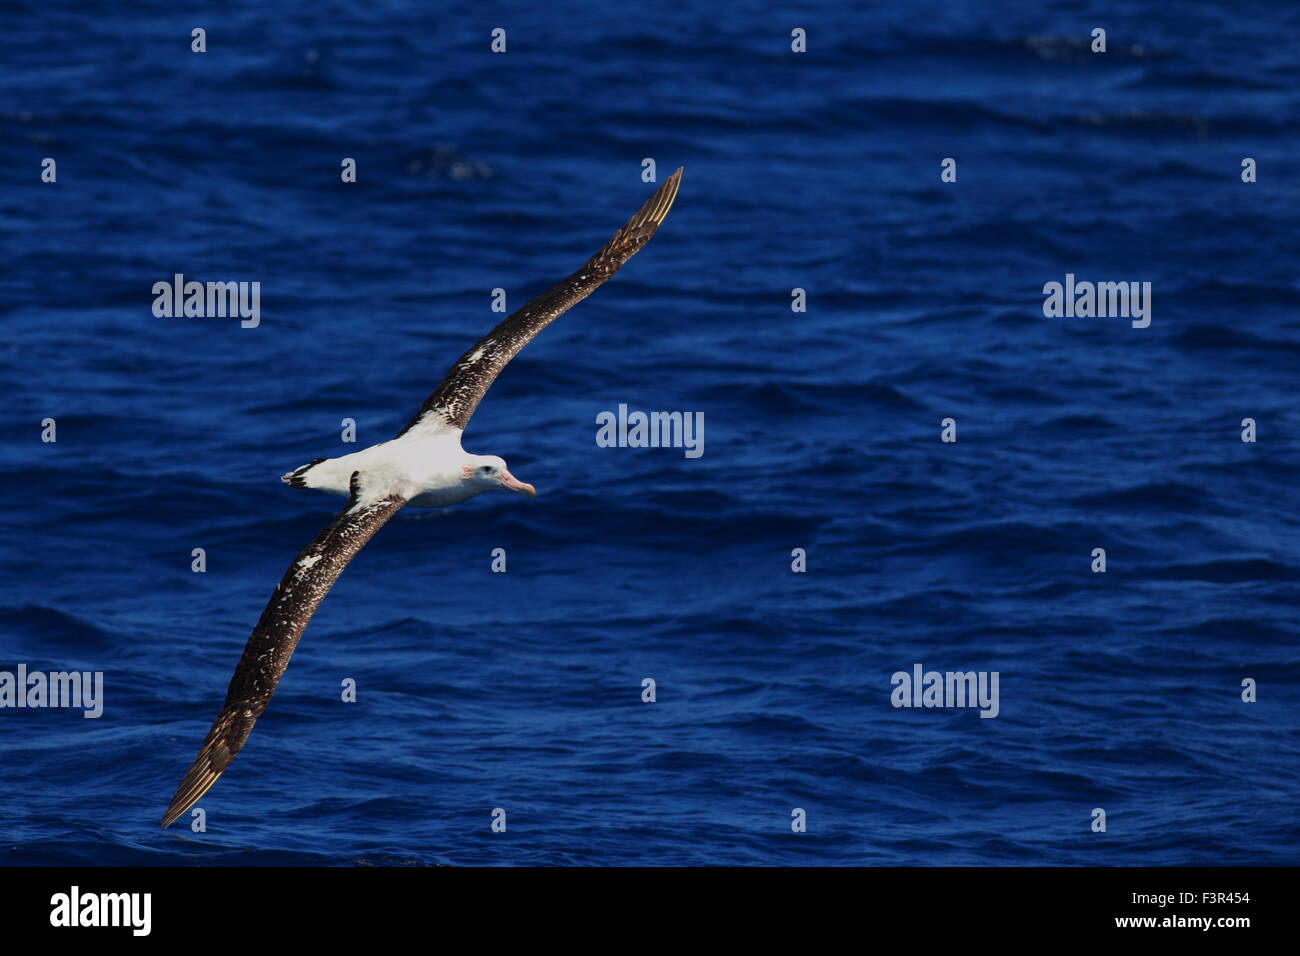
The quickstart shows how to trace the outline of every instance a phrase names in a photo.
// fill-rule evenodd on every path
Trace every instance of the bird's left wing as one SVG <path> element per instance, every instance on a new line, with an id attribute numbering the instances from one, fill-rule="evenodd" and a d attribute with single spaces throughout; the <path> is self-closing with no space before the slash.
<path id="1" fill-rule="evenodd" d="M 463 430 L 478 404 L 501 370 L 535 335 L 574 305 L 581 301 L 612 276 L 649 241 L 668 214 L 678 193 L 683 169 L 678 168 L 622 227 L 582 267 L 555 286 L 531 300 L 496 326 L 461 357 L 398 436 L 414 430 L 436 433 L 449 429 Z"/>
<path id="2" fill-rule="evenodd" d="M 194 762 L 177 789 L 161 822 L 164 829 L 191 808 L 211 787 L 241 749 L 255 723 L 266 708 L 305 628 L 330 588 L 354 556 L 409 499 L 400 495 L 380 492 L 367 493 L 365 480 L 358 472 L 351 477 L 351 497 L 342 512 L 295 559 L 276 588 L 249 639 L 229 685 L 225 701 Z"/>

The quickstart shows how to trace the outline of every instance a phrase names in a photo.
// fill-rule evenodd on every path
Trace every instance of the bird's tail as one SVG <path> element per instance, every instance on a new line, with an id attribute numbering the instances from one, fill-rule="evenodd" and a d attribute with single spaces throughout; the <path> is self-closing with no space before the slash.
<path id="1" fill-rule="evenodd" d="M 317 458 L 287 474 L 281 476 L 281 480 L 292 487 L 299 488 L 305 488 L 309 487 L 306 477 L 306 473 L 319 464 L 328 459 L 322 458 Z"/>

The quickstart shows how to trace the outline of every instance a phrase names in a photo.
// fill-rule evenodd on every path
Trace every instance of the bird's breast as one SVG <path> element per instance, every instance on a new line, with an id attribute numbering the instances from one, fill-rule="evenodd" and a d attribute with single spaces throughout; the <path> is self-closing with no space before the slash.
<path id="1" fill-rule="evenodd" d="M 479 489 L 459 485 L 454 487 L 427 490 L 410 499 L 407 507 L 426 508 L 439 508 L 463 502 L 476 495 Z"/>

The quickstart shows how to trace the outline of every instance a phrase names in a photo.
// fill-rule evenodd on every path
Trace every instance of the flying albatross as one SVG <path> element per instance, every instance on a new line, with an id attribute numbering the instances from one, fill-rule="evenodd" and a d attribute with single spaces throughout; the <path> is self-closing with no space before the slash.
<path id="1" fill-rule="evenodd" d="M 500 457 L 469 454 L 461 448 L 461 434 L 481 399 L 502 369 L 537 333 L 600 286 L 648 242 L 667 215 L 677 194 L 682 171 L 679 167 L 610 240 L 577 271 L 503 320 L 459 359 L 396 438 L 338 458 L 316 460 L 281 477 L 291 487 L 315 489 L 349 496 L 344 509 L 292 562 L 254 628 L 230 682 L 224 704 L 162 818 L 164 829 L 192 807 L 212 786 L 236 756 L 268 704 L 300 638 L 327 592 L 357 552 L 402 506 L 440 507 L 463 501 L 488 490 L 505 489 L 535 497 L 534 487 L 513 477 Z"/>

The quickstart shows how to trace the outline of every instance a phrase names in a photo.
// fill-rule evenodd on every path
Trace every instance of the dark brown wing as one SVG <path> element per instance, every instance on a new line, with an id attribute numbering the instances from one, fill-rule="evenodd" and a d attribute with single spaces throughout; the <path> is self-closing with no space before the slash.
<path id="1" fill-rule="evenodd" d="M 194 762 L 179 785 L 161 822 L 164 829 L 190 809 L 218 779 L 244 744 L 255 723 L 266 708 L 304 630 L 326 594 L 353 557 L 407 500 L 397 495 L 367 496 L 358 472 L 352 474 L 349 504 L 295 559 L 274 592 L 251 635 L 233 676 L 223 705 Z"/>
<path id="2" fill-rule="evenodd" d="M 593 292 L 648 242 L 667 215 L 677 194 L 682 172 L 680 167 L 660 187 L 627 223 L 580 269 L 503 320 L 462 356 L 399 435 L 418 427 L 439 431 L 450 427 L 463 430 L 481 399 L 504 366 L 542 329 Z"/>

